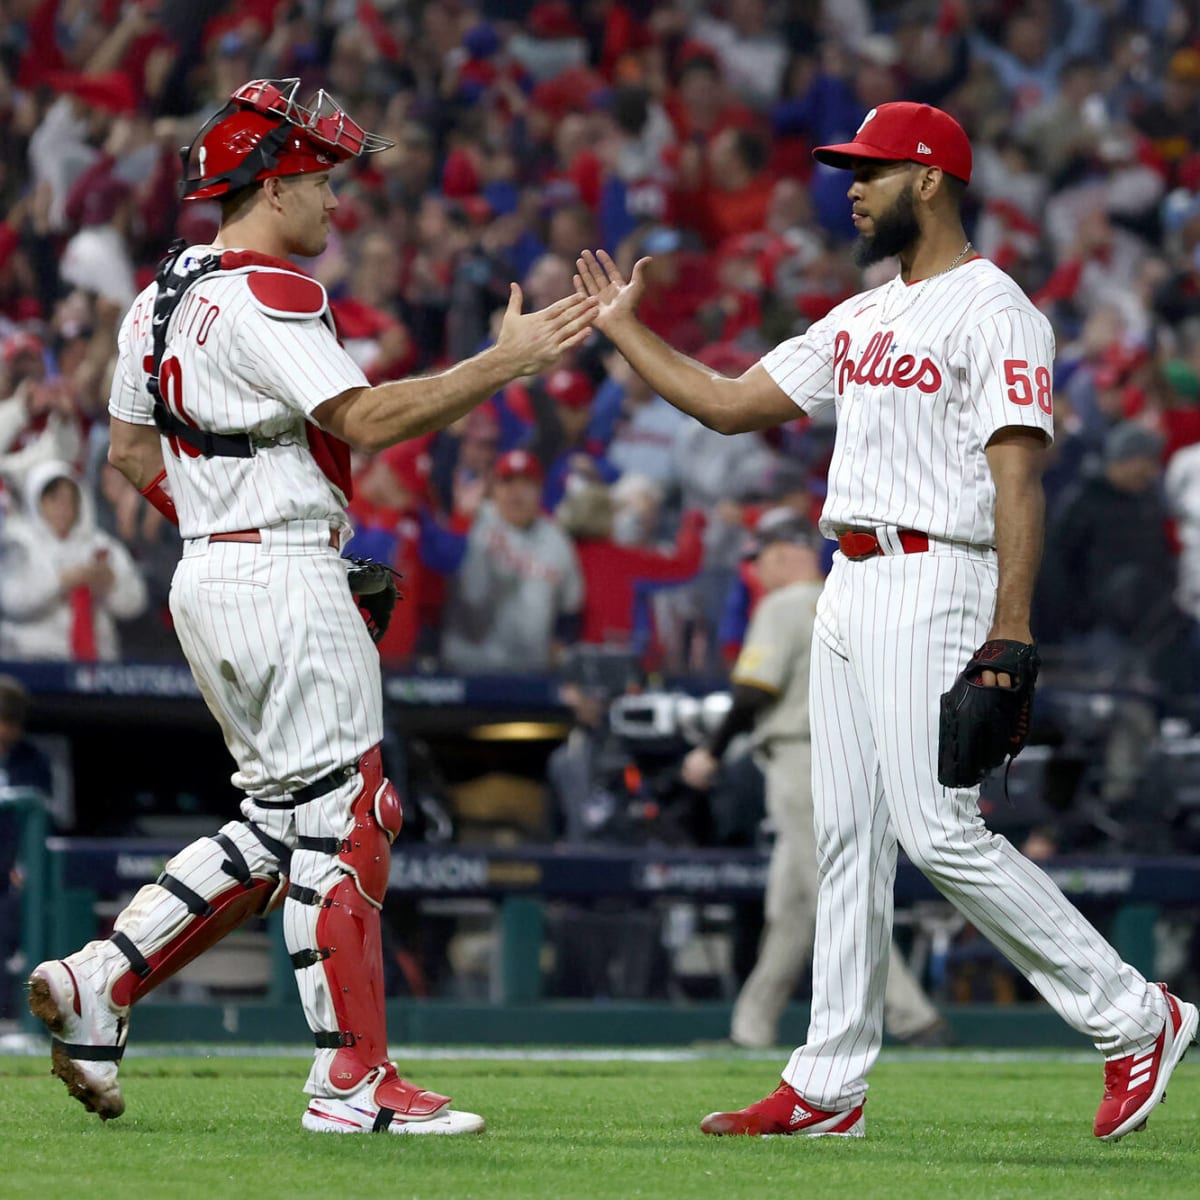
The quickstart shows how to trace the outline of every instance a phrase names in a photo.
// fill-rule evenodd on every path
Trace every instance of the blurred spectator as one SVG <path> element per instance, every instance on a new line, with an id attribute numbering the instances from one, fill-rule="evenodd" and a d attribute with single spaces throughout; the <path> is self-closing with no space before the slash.
<path id="1" fill-rule="evenodd" d="M 613 88 L 601 120 L 600 129 L 604 131 L 597 148 L 602 165 L 598 212 L 601 240 L 608 246 L 618 246 L 640 223 L 661 222 L 672 218 L 674 170 L 669 160 L 673 153 L 677 131 L 672 125 L 663 106 L 641 85 L 626 85 Z"/>
<path id="2" fill-rule="evenodd" d="M 86 662 L 116 660 L 120 654 L 116 622 L 138 616 L 147 606 L 147 588 L 127 549 L 114 538 L 96 528 L 91 503 L 67 464 L 47 461 L 30 470 L 25 486 L 23 515 L 9 517 L 0 535 L 0 658 L 72 660 Z"/>
<path id="3" fill-rule="evenodd" d="M 623 474 L 634 473 L 653 480 L 669 493 L 677 485 L 678 473 L 672 450 L 686 421 L 681 413 L 652 391 L 648 385 L 630 370 L 624 359 L 617 355 L 612 360 L 612 378 L 622 387 L 623 399 L 621 415 L 611 441 L 607 457 Z"/>
<path id="4" fill-rule="evenodd" d="M 544 474 L 535 457 L 518 449 L 502 456 L 496 466 L 491 501 L 483 504 L 470 530 L 464 559 L 452 583 L 443 631 L 442 654 L 446 667 L 461 672 L 525 672 L 546 670 L 554 664 L 561 645 L 576 642 L 583 599 L 583 582 L 576 553 L 567 535 L 539 510 Z"/>
<path id="5" fill-rule="evenodd" d="M 649 477 L 633 472 L 625 472 L 608 490 L 613 506 L 613 539 L 620 545 L 648 548 L 657 546 L 662 517 L 664 496 L 662 487 Z"/>
<path id="6" fill-rule="evenodd" d="M 431 459 L 431 481 L 440 511 L 448 517 L 450 527 L 457 532 L 467 533 L 492 484 L 494 468 L 500 453 L 501 429 L 495 403 L 486 402 L 434 438 L 429 447 Z"/>
<path id="7" fill-rule="evenodd" d="M 1143 106 L 1135 106 L 1132 116 L 1135 126 L 1148 137 L 1155 152 L 1176 172 L 1187 159 L 1200 153 L 1200 46 L 1187 46 L 1176 50 L 1169 60 L 1159 97 Z"/>
<path id="8" fill-rule="evenodd" d="M 47 351 L 40 338 L 19 330 L 4 341 L 3 354 L 5 373 L 11 382 L 12 392 L 6 399 L 0 399 L 0 485 L 19 497 L 26 476 L 33 465 L 50 460 L 77 461 L 82 451 L 82 425 L 68 387 L 62 378 L 47 379 L 45 365 Z"/>
<path id="9" fill-rule="evenodd" d="M 527 410 L 531 423 L 522 445 L 543 464 L 546 474 L 542 507 L 552 512 L 562 499 L 571 476 L 611 483 L 619 477 L 619 469 L 608 460 L 604 443 L 591 433 L 592 403 L 596 388 L 583 370 L 561 367 L 543 377 L 531 380 L 525 389 Z M 510 385 L 509 393 L 523 385 Z"/>
<path id="10" fill-rule="evenodd" d="M 723 7 L 725 20 L 701 13 L 692 20 L 689 32 L 697 41 L 712 48 L 719 60 L 723 76 L 731 90 L 742 100 L 755 109 L 763 109 L 778 97 L 787 61 L 787 49 L 777 29 L 768 24 L 768 6 L 764 0 L 734 0 Z"/>
<path id="11" fill-rule="evenodd" d="M 649 636 L 647 599 L 655 588 L 688 580 L 698 572 L 703 554 L 702 534 L 706 521 L 704 514 L 695 510 L 684 513 L 674 548 L 670 552 L 625 545 L 614 542 L 614 506 L 607 484 L 580 479 L 569 481 L 566 494 L 554 512 L 558 523 L 574 540 L 584 580 L 584 601 L 580 639 L 582 643 L 619 645 L 644 650 Z M 634 628 L 640 615 L 641 630 Z"/>
<path id="12" fill-rule="evenodd" d="M 1068 170 L 1078 170 L 1098 151 L 1101 138 L 1108 128 L 1109 121 L 1098 93 L 1099 65 L 1088 58 L 1077 58 L 1065 63 L 1060 73 L 1058 92 L 1030 112 L 1020 125 L 1020 137 L 1038 169 L 1054 183 L 1062 182 Z"/>
<path id="13" fill-rule="evenodd" d="M 1079 666 L 1093 673 L 1106 673 L 1109 685 L 1153 684 L 1167 690 L 1196 688 L 1185 622 L 1174 601 L 1176 566 L 1167 537 L 1167 511 L 1160 492 L 1162 437 L 1142 425 L 1127 421 L 1116 425 L 1106 437 L 1101 469 L 1081 479 L 1050 515 L 1038 595 L 1036 626 L 1040 640 L 1061 645 L 1074 654 Z"/>
<path id="14" fill-rule="evenodd" d="M 718 134 L 709 145 L 702 184 L 694 194 L 685 197 L 686 223 L 697 231 L 707 246 L 714 247 L 737 235 L 759 233 L 765 227 L 775 181 L 768 169 L 768 150 L 765 141 L 755 133 L 745 129 L 729 128 Z"/>
<path id="15" fill-rule="evenodd" d="M 445 595 L 443 575 L 458 568 L 465 546 L 462 538 L 439 528 L 429 508 L 432 494 L 429 446 L 434 438 L 430 434 L 389 448 L 373 456 L 355 475 L 355 494 L 348 508 L 356 530 L 345 550 L 346 555 L 368 557 L 387 564 L 398 573 L 402 599 L 396 606 L 386 633 L 377 646 L 382 659 L 389 666 L 407 665 L 417 654 L 430 655 L 436 653 L 436 632 Z"/>
<path id="16" fill-rule="evenodd" d="M 100 464 L 97 488 L 96 527 L 120 542 L 129 552 L 146 585 L 147 601 L 145 610 L 128 619 L 117 620 L 122 658 L 138 662 L 154 662 L 178 658 L 179 650 L 168 605 L 171 582 L 182 551 L 177 529 L 156 508 L 146 503 L 130 482 L 105 459 Z"/>
<path id="17" fill-rule="evenodd" d="M 630 267 L 637 258 L 650 257 L 644 269 L 645 291 L 639 307 L 639 314 L 643 322 L 658 335 L 678 345 L 687 353 L 696 353 L 708 339 L 700 317 L 701 311 L 713 301 L 717 288 L 714 266 L 709 255 L 685 248 L 684 236 L 675 227 L 657 226 L 642 231 L 633 239 L 628 251 L 618 255 Z"/>
<path id="18" fill-rule="evenodd" d="M 1096 60 L 1103 17 L 1100 7 L 1085 0 L 1071 0 L 1061 8 L 1067 13 L 1066 29 L 1056 28 L 1056 6 L 1030 6 L 1018 9 L 1002 26 L 997 40 L 980 31 L 970 38 L 973 56 L 993 69 L 1005 92 L 1012 111 L 1019 116 L 1032 110 L 1057 94 L 1059 73 L 1065 63 L 1076 58 Z"/>

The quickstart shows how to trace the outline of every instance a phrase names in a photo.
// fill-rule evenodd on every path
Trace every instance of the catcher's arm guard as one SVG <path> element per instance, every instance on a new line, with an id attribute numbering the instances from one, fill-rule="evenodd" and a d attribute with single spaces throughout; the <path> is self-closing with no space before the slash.
<path id="1" fill-rule="evenodd" d="M 179 527 L 179 520 L 166 472 L 165 467 L 153 480 L 140 490 L 141 495 L 175 526 Z"/>
<path id="2" fill-rule="evenodd" d="M 348 568 L 347 577 L 348 585 L 374 643 L 378 644 L 386 633 L 396 602 L 401 597 L 397 584 L 400 575 L 385 564 L 369 559 L 347 556 Z"/>
<path id="3" fill-rule="evenodd" d="M 940 697 L 938 780 L 945 787 L 970 787 L 979 783 L 989 771 L 1018 755 L 1025 745 L 1030 733 L 1033 697 L 1040 661 L 1036 645 L 998 638 L 985 643 L 977 649 L 950 689 Z M 1011 686 L 986 686 L 980 682 L 983 670 L 1009 674 Z"/>

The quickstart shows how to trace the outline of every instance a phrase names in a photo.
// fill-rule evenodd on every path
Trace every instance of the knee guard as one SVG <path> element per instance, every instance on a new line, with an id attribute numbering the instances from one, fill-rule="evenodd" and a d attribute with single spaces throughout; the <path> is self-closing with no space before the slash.
<path id="1" fill-rule="evenodd" d="M 378 746 L 360 759 L 356 787 L 349 795 L 333 793 L 328 804 L 315 800 L 297 809 L 298 854 L 285 912 L 285 927 L 289 950 L 305 1010 L 319 1054 L 310 1084 L 344 1094 L 358 1090 L 373 1072 L 388 1066 L 380 909 L 386 892 L 391 842 L 401 827 L 401 806 L 393 785 L 383 775 Z M 327 836 L 336 829 L 342 836 Z"/>
<path id="2" fill-rule="evenodd" d="M 195 841 L 170 860 L 156 882 L 141 888 L 117 920 L 110 940 L 129 965 L 110 985 L 111 1003 L 123 1007 L 135 1002 L 251 917 L 264 915 L 281 904 L 287 888 L 288 847 L 249 821 L 227 823 L 216 835 Z"/>

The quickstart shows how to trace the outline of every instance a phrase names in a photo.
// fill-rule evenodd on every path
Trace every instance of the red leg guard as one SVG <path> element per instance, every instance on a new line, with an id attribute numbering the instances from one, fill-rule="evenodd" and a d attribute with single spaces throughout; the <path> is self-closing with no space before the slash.
<path id="1" fill-rule="evenodd" d="M 316 932 L 320 955 L 325 955 L 323 966 L 342 1041 L 330 1071 L 331 1083 L 340 1090 L 354 1090 L 372 1068 L 388 1060 L 382 951 L 379 910 L 361 896 L 353 878 L 347 877 L 335 886 L 317 917 Z"/>
<path id="2" fill-rule="evenodd" d="M 357 881 L 360 892 L 373 905 L 381 907 L 387 886 L 390 857 L 390 845 L 402 827 L 402 807 L 394 786 L 383 774 L 379 746 L 374 746 L 358 763 L 362 783 L 351 805 L 354 826 L 339 857 L 343 865 Z"/>
<path id="3" fill-rule="evenodd" d="M 349 1093 L 358 1089 L 371 1076 L 383 1072 L 372 1093 L 376 1104 L 411 1119 L 423 1119 L 434 1115 L 449 1104 L 451 1098 L 419 1088 L 400 1077 L 388 1059 L 382 953 L 379 910 L 365 900 L 350 877 L 337 884 L 316 920 L 317 943 L 327 949 L 323 967 L 341 1040 L 329 1069 L 329 1082 L 338 1092 Z"/>
<path id="4" fill-rule="evenodd" d="M 281 891 L 280 880 L 254 879 L 249 887 L 231 881 L 230 886 L 207 902 L 207 908 L 199 913 L 162 947 L 145 957 L 127 935 L 116 932 L 111 939 L 130 960 L 131 967 L 113 983 L 111 990 L 112 1003 L 121 1007 L 133 1004 L 253 916 L 263 915 L 273 907 Z"/>

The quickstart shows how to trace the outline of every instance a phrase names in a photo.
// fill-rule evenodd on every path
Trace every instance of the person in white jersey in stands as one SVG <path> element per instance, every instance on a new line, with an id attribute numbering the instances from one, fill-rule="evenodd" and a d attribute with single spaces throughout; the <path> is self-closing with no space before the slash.
<path id="1" fill-rule="evenodd" d="M 399 1077 L 388 1058 L 380 922 L 392 840 L 400 828 L 401 806 L 381 764 L 382 706 L 379 658 L 349 590 L 341 548 L 348 536 L 349 447 L 368 453 L 451 424 L 515 377 L 541 373 L 586 335 L 595 303 L 573 297 L 526 316 L 515 284 L 494 346 L 438 375 L 371 386 L 337 339 L 323 287 L 294 268 L 287 255 L 314 256 L 324 250 L 337 201 L 329 180 L 336 164 L 391 144 L 361 129 L 324 91 L 304 107 L 295 80 L 255 80 L 240 87 L 184 152 L 183 199 L 219 201 L 223 220 L 213 246 L 174 247 L 122 323 L 111 399 L 111 461 L 180 528 L 184 553 L 173 579 L 170 605 L 181 646 L 234 759 L 243 818 L 181 850 L 117 917 L 113 934 L 31 972 L 29 1006 L 52 1034 L 52 1068 L 75 1097 L 104 1120 L 120 1116 L 125 1106 L 117 1074 L 133 1003 L 242 922 L 284 903 L 284 932 L 315 1049 L 302 1125 L 311 1131 L 457 1134 L 480 1131 L 484 1120 Z"/>
<path id="2" fill-rule="evenodd" d="M 863 1136 L 867 1077 L 879 1051 L 898 847 L 1005 953 L 1066 1022 L 1093 1041 L 1105 1058 L 1104 1092 L 1094 1123 L 1095 1136 L 1111 1141 L 1143 1126 L 1197 1030 L 1197 1010 L 1127 965 L 1040 869 L 982 823 L 977 788 L 945 788 L 937 780 L 939 698 L 985 638 L 1033 643 L 1029 607 L 1044 535 L 1041 469 L 1052 431 L 1054 338 L 1050 326 L 1011 279 L 972 251 L 960 214 L 973 156 L 966 134 L 952 116 L 929 106 L 897 101 L 870 110 L 852 142 L 815 149 L 817 159 L 847 170 L 859 265 L 898 257 L 899 275 L 844 302 L 736 379 L 726 379 L 675 351 L 636 320 L 646 260 L 635 263 L 628 281 L 604 251 L 580 257 L 576 288 L 602 303 L 595 322 L 658 395 L 723 434 L 762 429 L 835 404 L 838 430 L 820 530 L 840 542 L 815 620 L 810 692 L 815 824 L 820 865 L 811 1018 L 807 1041 L 793 1052 L 776 1091 L 741 1110 L 708 1114 L 700 1124 L 706 1134 Z M 984 672 L 985 685 L 1008 685 L 1008 676 Z"/>

